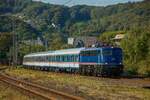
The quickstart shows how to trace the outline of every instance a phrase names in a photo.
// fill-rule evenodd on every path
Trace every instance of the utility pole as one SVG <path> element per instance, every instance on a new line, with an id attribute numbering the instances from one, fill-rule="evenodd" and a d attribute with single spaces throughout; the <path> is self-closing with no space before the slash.
<path id="1" fill-rule="evenodd" d="M 18 41 L 17 43 L 18 38 L 16 33 L 15 30 L 16 26 L 15 25 L 15 18 L 13 18 L 12 21 L 12 26 L 13 40 L 13 64 L 12 62 L 14 68 L 17 64 L 18 62 Z M 14 7 L 15 8 L 16 5 L 16 1 L 14 1 Z M 15 13 L 15 9 L 14 9 L 14 13 Z"/>
<path id="2" fill-rule="evenodd" d="M 15 20 L 13 20 L 13 25 L 12 23 L 13 27 L 12 25 L 13 29 L 12 27 L 13 31 L 13 67 L 17 65 L 18 59 L 18 41 L 17 43 L 18 39 L 17 34 L 15 32 Z"/>

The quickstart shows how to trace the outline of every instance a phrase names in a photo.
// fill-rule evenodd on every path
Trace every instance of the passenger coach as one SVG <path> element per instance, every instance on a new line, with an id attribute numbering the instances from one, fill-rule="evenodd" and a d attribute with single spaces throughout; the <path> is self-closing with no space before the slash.
<path id="1" fill-rule="evenodd" d="M 59 72 L 63 72 L 78 73 L 85 75 L 92 75 L 96 76 L 105 75 L 120 75 L 123 71 L 122 52 L 121 48 L 111 47 L 102 47 L 98 48 L 78 48 L 72 49 L 60 50 L 44 52 L 34 53 L 24 56 L 23 65 L 27 68 L 43 70 Z"/>

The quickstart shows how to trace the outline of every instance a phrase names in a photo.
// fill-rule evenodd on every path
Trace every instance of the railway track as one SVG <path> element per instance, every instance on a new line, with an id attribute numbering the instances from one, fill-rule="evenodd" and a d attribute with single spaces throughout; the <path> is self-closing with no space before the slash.
<path id="1" fill-rule="evenodd" d="M 4 82 L 12 86 L 16 87 L 16 88 L 21 90 L 22 91 L 28 92 L 29 94 L 33 94 L 34 96 L 38 96 L 40 98 L 44 100 L 83 100 L 85 99 L 75 96 L 71 95 L 61 92 L 51 89 L 44 87 L 43 86 L 28 82 L 23 81 L 12 77 L 4 74 L 0 73 L 0 81 Z"/>
<path id="2" fill-rule="evenodd" d="M 3 70 L 7 69 L 9 67 L 0 67 L 0 71 Z"/>

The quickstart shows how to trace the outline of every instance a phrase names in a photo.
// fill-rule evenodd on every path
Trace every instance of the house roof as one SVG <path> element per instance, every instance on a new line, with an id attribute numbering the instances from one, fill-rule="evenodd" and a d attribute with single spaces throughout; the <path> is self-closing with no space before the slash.
<path id="1" fill-rule="evenodd" d="M 116 37 L 112 39 L 114 40 L 123 39 L 125 36 L 125 34 L 118 34 L 115 36 Z"/>

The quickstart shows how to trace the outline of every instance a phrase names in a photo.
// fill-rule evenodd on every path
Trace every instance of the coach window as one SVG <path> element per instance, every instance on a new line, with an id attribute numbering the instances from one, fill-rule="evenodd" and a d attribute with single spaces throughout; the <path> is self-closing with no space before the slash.
<path id="1" fill-rule="evenodd" d="M 39 59 L 40 57 L 40 62 L 42 62 L 42 57 L 40 55 Z"/>
<path id="2" fill-rule="evenodd" d="M 58 56 L 56 56 L 56 63 L 58 60 Z"/>
<path id="3" fill-rule="evenodd" d="M 78 55 L 75 55 L 75 62 L 78 62 Z"/>
<path id="4" fill-rule="evenodd" d="M 70 59 L 71 57 L 71 62 L 73 62 L 73 55 L 71 55 L 71 56 Z"/>
<path id="5" fill-rule="evenodd" d="M 51 57 L 51 62 L 53 62 L 53 56 L 49 56 Z"/>
<path id="6" fill-rule="evenodd" d="M 58 56 L 56 56 L 56 63 L 58 60 Z"/>
<path id="7" fill-rule="evenodd" d="M 55 56 L 55 62 L 57 62 L 57 56 Z"/>
<path id="8" fill-rule="evenodd" d="M 54 62 L 56 62 L 56 54 L 54 57 Z"/>
<path id="9" fill-rule="evenodd" d="M 70 62 L 70 55 L 67 55 L 67 61 Z"/>
<path id="10" fill-rule="evenodd" d="M 62 56 L 60 54 L 60 62 L 62 62 Z"/>
<path id="11" fill-rule="evenodd" d="M 64 54 L 64 62 L 66 62 L 66 56 Z"/>
<path id="12" fill-rule="evenodd" d="M 49 62 L 51 62 L 51 56 L 49 56 Z"/>
<path id="13" fill-rule="evenodd" d="M 37 57 L 34 57 L 34 62 L 38 61 L 37 60 Z"/>
<path id="14" fill-rule="evenodd" d="M 67 61 L 70 62 L 70 55 L 67 55 Z"/>
<path id="15" fill-rule="evenodd" d="M 59 58 L 58 59 L 58 55 L 56 55 L 56 62 L 58 62 Z"/>
<path id="16" fill-rule="evenodd" d="M 51 63 L 52 59 L 52 56 L 49 56 L 49 60 Z"/>
<path id="17" fill-rule="evenodd" d="M 32 62 L 34 62 L 34 57 L 32 57 Z"/>
<path id="18" fill-rule="evenodd" d="M 70 62 L 72 62 L 72 55 L 70 55 Z"/>
<path id="19" fill-rule="evenodd" d="M 73 55 L 73 62 L 75 62 L 75 55 Z"/>
<path id="20" fill-rule="evenodd" d="M 73 56 L 69 55 L 69 61 L 72 62 L 72 57 Z"/>
<path id="21" fill-rule="evenodd" d="M 54 56 L 52 56 L 52 62 L 54 62 Z"/>
<path id="22" fill-rule="evenodd" d="M 61 56 L 59 54 L 58 59 L 59 57 L 59 62 L 61 62 Z"/>
<path id="23" fill-rule="evenodd" d="M 50 60 L 52 63 L 53 59 L 53 56 L 50 56 Z"/>
<path id="24" fill-rule="evenodd" d="M 67 55 L 65 55 L 65 62 L 67 62 Z"/>
<path id="25" fill-rule="evenodd" d="M 35 57 L 32 57 L 32 62 L 34 62 Z"/>
<path id="26" fill-rule="evenodd" d="M 39 62 L 43 61 L 42 60 L 40 56 L 39 58 Z"/>
<path id="27" fill-rule="evenodd" d="M 29 57 L 29 61 L 31 61 L 31 58 L 30 60 L 31 57 Z"/>
<path id="28" fill-rule="evenodd" d="M 51 62 L 53 62 L 53 56 L 51 56 Z"/>
<path id="29" fill-rule="evenodd" d="M 36 60 L 38 63 L 39 61 L 39 57 L 37 55 Z"/>
<path id="30" fill-rule="evenodd" d="M 54 56 L 54 63 L 56 60 L 56 56 Z"/>
<path id="31" fill-rule="evenodd" d="M 72 56 L 72 61 L 75 62 L 75 55 Z"/>
<path id="32" fill-rule="evenodd" d="M 65 56 L 63 54 L 63 62 L 65 62 Z"/>
<path id="33" fill-rule="evenodd" d="M 74 62 L 76 62 L 77 58 L 76 60 L 77 56 L 75 54 L 74 57 Z"/>
<path id="34" fill-rule="evenodd" d="M 62 57 L 62 62 L 64 62 L 64 56 L 62 54 L 61 59 Z"/>
<path id="35" fill-rule="evenodd" d="M 73 62 L 73 55 L 71 55 L 71 62 Z"/>
<path id="36" fill-rule="evenodd" d="M 37 60 L 37 57 L 34 57 L 34 62 L 38 61 Z"/>
<path id="37" fill-rule="evenodd" d="M 56 62 L 56 54 L 54 57 L 54 62 Z"/>
<path id="38" fill-rule="evenodd" d="M 70 55 L 70 59 L 69 59 L 71 63 L 72 61 L 72 55 Z"/>
<path id="39" fill-rule="evenodd" d="M 61 61 L 60 60 L 58 55 L 57 58 L 57 62 Z"/>
<path id="40" fill-rule="evenodd" d="M 55 59 L 54 61 L 55 57 L 56 56 L 52 56 L 52 60 L 54 63 Z"/>
<path id="41" fill-rule="evenodd" d="M 43 60 L 43 57 L 40 56 L 40 62 L 44 61 Z"/>
<path id="42" fill-rule="evenodd" d="M 74 62 L 76 62 L 76 55 L 74 55 Z"/>
<path id="43" fill-rule="evenodd" d="M 53 59 L 53 56 L 50 56 L 50 60 L 52 63 Z"/>
<path id="44" fill-rule="evenodd" d="M 40 62 L 40 57 L 37 57 L 38 60 L 36 61 Z"/>
<path id="45" fill-rule="evenodd" d="M 40 61 L 40 57 L 37 57 L 37 61 L 39 62 Z"/>
<path id="46" fill-rule="evenodd" d="M 43 60 L 41 61 L 46 61 L 46 56 L 43 56 Z"/>
<path id="47" fill-rule="evenodd" d="M 65 62 L 67 62 L 67 55 L 65 55 Z"/>
<path id="48" fill-rule="evenodd" d="M 46 55 L 45 58 L 45 62 L 47 62 L 48 57 Z"/>
<path id="49" fill-rule="evenodd" d="M 52 62 L 54 62 L 54 57 L 56 56 L 52 56 Z"/>

